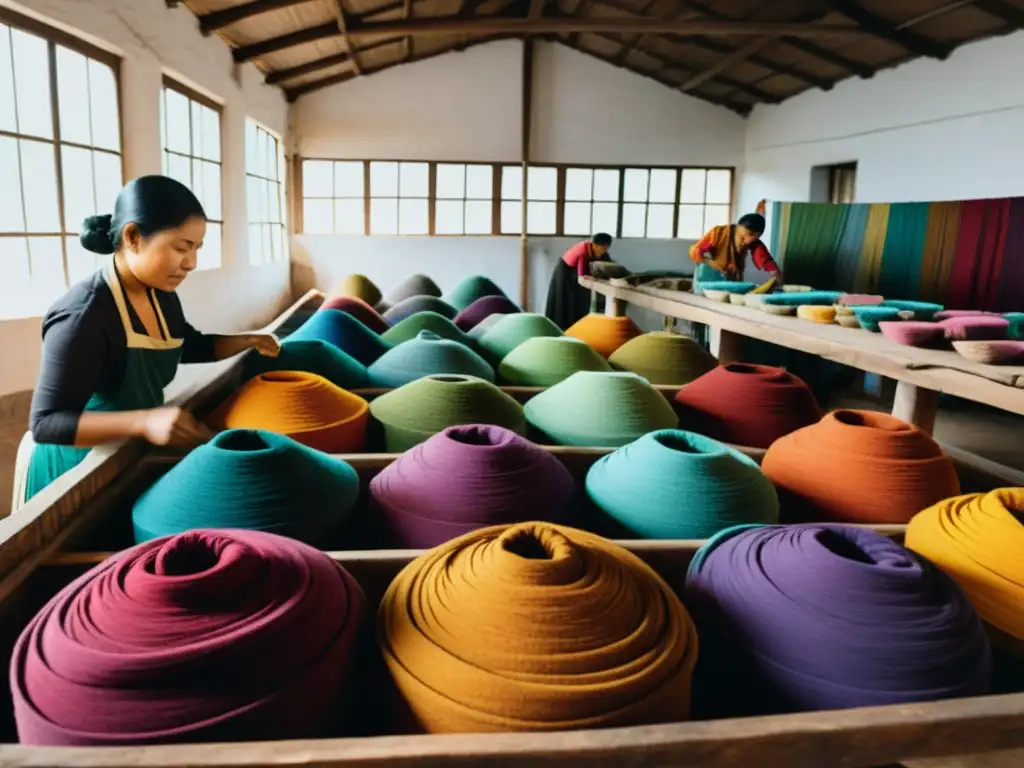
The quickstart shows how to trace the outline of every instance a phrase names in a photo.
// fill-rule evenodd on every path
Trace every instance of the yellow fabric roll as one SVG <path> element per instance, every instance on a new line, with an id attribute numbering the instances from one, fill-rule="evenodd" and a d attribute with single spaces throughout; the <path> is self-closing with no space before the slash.
<path id="1" fill-rule="evenodd" d="M 933 562 L 957 582 L 985 622 L 1018 640 L 1024 640 L 1024 525 L 1019 518 L 1024 512 L 1024 488 L 1012 487 L 994 490 L 986 494 L 976 493 L 949 498 L 920 512 L 909 522 L 905 536 L 905 546 Z"/>
<path id="2" fill-rule="evenodd" d="M 826 324 L 830 324 L 834 322 L 836 317 L 836 308 L 832 306 L 799 305 L 797 309 L 797 314 L 800 318 L 814 322 Z"/>
<path id="3" fill-rule="evenodd" d="M 478 529 L 426 552 L 404 568 L 388 588 L 378 611 L 378 636 L 388 668 L 418 724 L 427 732 L 543 731 L 678 721 L 689 717 L 691 680 L 698 649 L 695 628 L 685 608 L 666 583 L 638 557 L 601 537 L 564 526 L 535 522 Z"/>
<path id="4" fill-rule="evenodd" d="M 331 295 L 331 298 L 348 297 L 361 299 L 372 307 L 381 301 L 382 295 L 380 289 L 366 276 L 359 274 L 350 274 L 341 281 Z"/>

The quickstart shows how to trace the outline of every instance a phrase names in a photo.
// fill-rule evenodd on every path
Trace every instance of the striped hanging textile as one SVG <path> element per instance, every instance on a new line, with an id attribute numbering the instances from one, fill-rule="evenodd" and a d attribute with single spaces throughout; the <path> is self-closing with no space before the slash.
<path id="1" fill-rule="evenodd" d="M 924 246 L 922 255 L 921 282 L 918 295 L 922 300 L 935 302 L 945 305 L 947 301 L 947 287 L 959 236 L 961 216 L 961 205 L 956 202 L 940 202 L 929 205 L 929 217 L 926 229 Z"/>
<path id="2" fill-rule="evenodd" d="M 888 222 L 879 275 L 879 290 L 883 295 L 898 298 L 915 297 L 920 284 L 923 250 L 929 217 L 930 206 L 926 203 L 898 203 L 890 206 Z"/>
<path id="3" fill-rule="evenodd" d="M 1000 291 L 996 310 L 1002 312 L 1024 309 L 1024 236 L 1024 198 L 1017 197 L 1010 200 L 1009 220 L 1005 239 L 1002 266 L 999 279 Z"/>
<path id="4" fill-rule="evenodd" d="M 851 204 L 843 207 L 847 213 L 842 231 L 839 236 L 839 241 L 835 261 L 835 282 L 831 284 L 838 288 L 855 287 L 866 227 L 871 206 L 864 204 Z"/>

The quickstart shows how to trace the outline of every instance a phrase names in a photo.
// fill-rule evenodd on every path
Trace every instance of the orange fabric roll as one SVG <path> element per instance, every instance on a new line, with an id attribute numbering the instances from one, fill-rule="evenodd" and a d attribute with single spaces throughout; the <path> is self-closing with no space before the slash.
<path id="1" fill-rule="evenodd" d="M 798 430 L 775 441 L 768 450 L 762 463 L 762 469 L 779 491 L 783 520 L 829 521 L 870 524 L 905 524 L 919 511 L 946 498 L 960 494 L 959 479 L 952 462 L 932 439 L 919 429 L 888 414 L 858 410 L 838 410 L 828 414 L 818 423 Z"/>
<path id="2" fill-rule="evenodd" d="M 606 358 L 631 339 L 642 335 L 642 331 L 631 318 L 626 316 L 614 317 L 591 313 L 574 324 L 566 331 L 565 335 L 583 340 Z"/>
<path id="3" fill-rule="evenodd" d="M 249 380 L 210 416 L 211 425 L 219 429 L 261 429 L 285 435 L 309 447 L 330 453 L 348 453 L 361 451 L 365 447 L 369 408 L 367 401 L 337 386 L 319 375 L 304 372 L 277 371 L 262 374 Z"/>

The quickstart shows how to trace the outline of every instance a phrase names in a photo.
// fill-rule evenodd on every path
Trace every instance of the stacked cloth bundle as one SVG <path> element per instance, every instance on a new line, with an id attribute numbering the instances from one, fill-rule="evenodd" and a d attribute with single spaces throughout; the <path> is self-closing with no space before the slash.
<path id="1" fill-rule="evenodd" d="M 493 381 L 494 372 L 490 365 L 467 346 L 439 336 L 429 331 L 421 331 L 415 338 L 400 344 L 388 351 L 369 367 L 368 374 L 373 387 L 397 388 L 429 374 L 462 374 Z"/>
<path id="2" fill-rule="evenodd" d="M 447 302 L 460 311 L 464 310 L 480 299 L 489 296 L 499 296 L 507 298 L 503 291 L 490 279 L 480 275 L 474 275 L 463 278 L 445 297 Z"/>
<path id="3" fill-rule="evenodd" d="M 391 306 L 383 315 L 384 319 L 391 325 L 396 325 L 406 318 L 420 312 L 432 312 L 452 320 L 456 316 L 457 310 L 440 298 L 431 296 L 419 295 L 410 297 Z"/>
<path id="4" fill-rule="evenodd" d="M 288 436 L 302 444 L 329 453 L 360 452 L 365 447 L 369 409 L 368 403 L 360 397 L 336 386 L 323 377 L 313 374 L 290 371 L 279 371 L 262 374 L 249 380 L 211 414 L 209 423 L 219 429 L 260 429 Z"/>
<path id="5" fill-rule="evenodd" d="M 24 629 L 13 651 L 10 676 L 19 741 L 27 745 L 98 746 L 308 738 L 332 736 L 343 731 L 356 642 L 365 610 L 365 596 L 353 578 L 323 553 L 297 541 L 263 532 L 209 529 L 150 541 L 119 553 L 83 574 L 53 597 Z"/>
<path id="6" fill-rule="evenodd" d="M 803 380 L 781 368 L 743 363 L 732 363 L 714 369 L 681 389 L 674 400 L 681 427 L 731 444 L 767 448 L 780 437 L 819 421 L 823 414 L 811 390 Z"/>
<path id="7" fill-rule="evenodd" d="M 374 419 L 381 425 L 383 434 L 376 442 L 382 442 L 387 452 L 403 452 L 448 427 L 467 424 L 485 424 L 501 426 L 520 434 L 525 433 L 526 428 L 522 405 L 491 383 L 475 377 L 458 375 L 426 376 L 374 399 L 370 407 Z"/>
<path id="8" fill-rule="evenodd" d="M 796 526 L 741 526 L 721 533 L 699 550 L 688 571 L 684 598 L 693 615 L 702 642 L 695 682 L 694 712 L 703 719 L 897 704 L 985 694 L 990 687 L 991 651 L 976 610 L 950 578 L 888 538 L 870 530 L 842 526 L 800 525 Z"/>
<path id="9" fill-rule="evenodd" d="M 227 430 L 188 454 L 141 495 L 133 507 L 132 518 L 136 543 L 200 528 L 239 528 L 264 531 L 295 538 L 315 546 L 327 546 L 342 530 L 359 497 L 359 475 L 345 462 L 309 448 L 285 436 L 261 430 Z"/>
<path id="10" fill-rule="evenodd" d="M 364 275 L 358 274 L 350 274 L 340 282 L 331 297 L 350 297 L 360 299 L 371 306 L 375 306 L 381 301 L 382 295 L 378 287 Z"/>
<path id="11" fill-rule="evenodd" d="M 918 428 L 884 413 L 856 410 L 837 410 L 828 414 L 817 424 L 798 430 L 772 443 L 762 462 L 762 469 L 777 488 L 786 516 L 801 520 L 872 524 L 904 524 L 921 510 L 943 499 L 960 494 L 959 479 L 952 461 L 930 437 Z"/>
<path id="12" fill-rule="evenodd" d="M 667 400 L 644 379 L 630 372 L 585 372 L 576 373 L 530 399 L 524 409 L 528 423 L 556 444 L 591 447 L 620 447 L 651 431 L 676 428 L 678 421 Z"/>
<path id="13" fill-rule="evenodd" d="M 567 521 L 574 485 L 570 473 L 556 457 L 502 426 L 464 425 L 446 429 L 405 453 L 372 479 L 370 489 L 374 503 L 383 513 L 388 533 L 388 545 L 403 548 L 429 548 L 482 527 L 535 520 L 559 523 Z"/>
<path id="14" fill-rule="evenodd" d="M 607 358 L 630 339 L 640 336 L 642 332 L 632 319 L 627 316 L 613 317 L 594 313 L 590 313 L 566 330 L 565 335 L 581 339 L 596 349 L 603 357 Z"/>
<path id="15" fill-rule="evenodd" d="M 660 430 L 648 434 L 600 459 L 589 470 L 586 479 L 586 494 L 596 507 L 613 520 L 627 535 L 615 538 L 705 539 L 722 530 L 739 524 L 778 523 L 779 503 L 774 487 L 751 458 L 713 439 L 680 430 Z"/>
<path id="16" fill-rule="evenodd" d="M 402 320 L 391 328 L 380 337 L 384 343 L 391 345 L 397 345 L 414 338 L 423 331 L 428 331 L 441 337 L 455 341 L 470 347 L 474 347 L 474 342 L 447 318 L 434 312 L 419 312 Z"/>
<path id="17" fill-rule="evenodd" d="M 369 378 L 366 367 L 357 360 L 334 345 L 320 340 L 300 340 L 286 339 L 281 345 L 280 354 L 276 357 L 269 357 L 252 353 L 246 357 L 243 367 L 243 379 L 247 380 L 263 373 L 278 371 L 297 371 L 315 374 L 323 377 L 336 386 L 347 389 L 355 389 L 369 386 Z"/>
<path id="18" fill-rule="evenodd" d="M 438 285 L 428 276 L 421 274 L 413 274 L 407 278 L 388 294 L 387 299 L 392 306 L 414 296 L 427 296 L 440 297 L 442 292 Z"/>
<path id="19" fill-rule="evenodd" d="M 456 326 L 467 332 L 492 315 L 497 314 L 505 315 L 517 313 L 521 310 L 505 296 L 486 296 L 478 299 L 457 314 L 454 319 Z"/>
<path id="20" fill-rule="evenodd" d="M 520 344 L 528 339 L 540 336 L 561 337 L 563 333 L 559 327 L 544 315 L 533 313 L 520 313 L 505 316 L 479 338 L 479 346 L 486 356 L 497 365 L 502 360 Z"/>
<path id="21" fill-rule="evenodd" d="M 540 336 L 528 339 L 519 345 L 501 361 L 498 370 L 500 381 L 515 386 L 537 386 L 550 387 L 579 371 L 611 371 L 611 367 L 605 359 L 588 344 L 578 339 L 567 337 Z"/>
<path id="22" fill-rule="evenodd" d="M 614 368 L 636 372 L 656 385 L 680 385 L 685 384 L 710 371 L 717 365 L 716 359 L 700 345 L 688 337 L 675 333 L 661 331 L 642 334 L 628 341 L 611 354 L 609 361 Z"/>
<path id="23" fill-rule="evenodd" d="M 320 307 L 320 311 L 327 310 L 336 310 L 345 312 L 352 316 L 368 328 L 378 334 L 385 332 L 390 327 L 386 320 L 369 304 L 360 298 L 343 296 L 330 298 Z"/>
<path id="24" fill-rule="evenodd" d="M 607 540 L 572 528 L 541 523 L 525 523 L 477 530 L 427 552 L 404 567 L 385 593 L 378 612 L 378 637 L 388 669 L 419 728 L 427 732 L 551 731 L 681 721 L 689 716 L 692 672 L 697 656 L 697 637 L 685 608 L 666 583 L 639 558 Z"/>
<path id="25" fill-rule="evenodd" d="M 385 338 L 372 331 L 348 313 L 338 310 L 322 310 L 317 312 L 292 334 L 288 337 L 288 341 L 297 341 L 318 340 L 330 343 L 365 366 L 369 365 L 382 355 L 391 345 Z"/>

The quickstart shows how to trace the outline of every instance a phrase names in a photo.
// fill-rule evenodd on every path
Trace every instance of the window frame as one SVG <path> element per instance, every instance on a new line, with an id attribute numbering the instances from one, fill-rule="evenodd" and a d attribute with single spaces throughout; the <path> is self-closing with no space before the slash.
<path id="1" fill-rule="evenodd" d="M 246 115 L 245 138 L 251 124 L 259 136 L 260 131 L 275 143 L 274 159 L 277 179 L 270 179 L 251 171 L 247 141 L 245 156 L 246 198 L 246 231 L 250 266 L 255 266 L 289 260 L 289 243 L 288 243 L 286 186 L 287 166 L 284 154 L 284 141 L 281 137 L 258 121 Z M 254 221 L 251 215 L 252 209 L 248 182 L 250 178 L 258 181 L 272 184 L 276 189 L 276 198 L 278 221 Z M 259 262 L 253 262 L 249 228 L 253 226 L 281 227 L 282 252 L 277 258 L 265 259 Z"/>
<path id="2" fill-rule="evenodd" d="M 429 207 L 431 223 L 431 236 L 438 237 L 493 237 L 496 229 L 500 229 L 500 221 L 496 224 L 496 216 L 500 217 L 500 167 L 493 162 L 477 161 L 431 161 L 431 168 L 430 175 L 431 181 Z M 437 196 L 437 167 L 442 165 L 447 166 L 465 166 L 464 186 L 468 179 L 468 168 L 473 167 L 485 167 L 490 169 L 491 175 L 491 233 L 436 233 L 436 208 L 438 202 L 461 202 L 463 206 L 463 229 L 465 229 L 465 211 L 467 202 L 488 202 L 485 198 L 468 197 L 465 188 L 462 198 L 442 198 Z"/>

